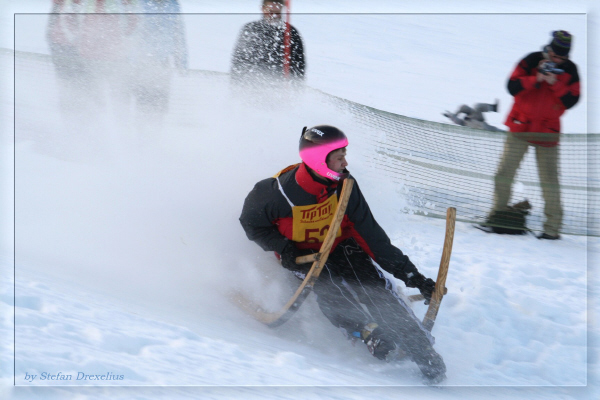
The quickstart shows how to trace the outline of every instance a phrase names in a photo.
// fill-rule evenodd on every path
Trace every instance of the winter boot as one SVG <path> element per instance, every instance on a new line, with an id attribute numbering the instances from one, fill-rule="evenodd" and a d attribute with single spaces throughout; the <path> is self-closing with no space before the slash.
<path id="1" fill-rule="evenodd" d="M 399 349 L 397 349 L 396 345 L 391 337 L 390 337 L 375 323 L 369 323 L 361 330 L 361 338 L 366 345 L 370 353 L 378 359 L 390 362 L 402 357 L 404 353 Z"/>
<path id="2" fill-rule="evenodd" d="M 439 383 L 445 379 L 446 366 L 442 358 L 431 346 L 427 346 L 426 348 L 413 358 L 419 367 L 427 384 L 435 384 Z"/>
<path id="3" fill-rule="evenodd" d="M 498 112 L 499 103 L 499 99 L 496 99 L 494 104 L 491 106 L 491 110 L 490 111 L 494 112 Z"/>
<path id="4" fill-rule="evenodd" d="M 543 233 L 537 236 L 538 239 L 554 240 L 558 240 L 562 237 L 558 234 L 556 235 L 552 235 L 545 233 Z"/>

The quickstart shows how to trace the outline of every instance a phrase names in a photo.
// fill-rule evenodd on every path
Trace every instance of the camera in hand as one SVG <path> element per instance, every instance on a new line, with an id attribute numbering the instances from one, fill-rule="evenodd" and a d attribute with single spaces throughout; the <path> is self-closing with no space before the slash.
<path id="1" fill-rule="evenodd" d="M 564 73 L 564 70 L 558 68 L 557 64 L 553 62 L 549 61 L 548 61 L 544 63 L 543 63 L 540 68 L 539 70 L 542 74 L 546 75 L 548 73 L 552 73 L 558 75 Z"/>

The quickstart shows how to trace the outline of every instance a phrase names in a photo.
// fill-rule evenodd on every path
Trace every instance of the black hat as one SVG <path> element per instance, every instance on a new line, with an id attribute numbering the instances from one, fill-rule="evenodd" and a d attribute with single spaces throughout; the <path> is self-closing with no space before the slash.
<path id="1" fill-rule="evenodd" d="M 572 36 L 569 32 L 562 30 L 552 32 L 553 39 L 549 45 L 554 53 L 559 56 L 568 56 L 571 46 Z"/>

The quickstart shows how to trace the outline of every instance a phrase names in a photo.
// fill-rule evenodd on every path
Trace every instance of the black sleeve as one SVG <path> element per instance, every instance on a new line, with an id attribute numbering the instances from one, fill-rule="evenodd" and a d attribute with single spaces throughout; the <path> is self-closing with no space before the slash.
<path id="1" fill-rule="evenodd" d="M 579 100 L 580 95 L 574 95 L 570 92 L 560 98 L 561 101 L 567 110 L 573 107 Z"/>
<path id="2" fill-rule="evenodd" d="M 277 251 L 280 255 L 289 241 L 281 234 L 273 223 L 275 219 L 284 217 L 283 213 L 286 206 L 290 210 L 292 209 L 285 201 L 278 189 L 276 180 L 273 178 L 269 178 L 257 183 L 253 189 L 248 195 L 245 200 L 241 215 L 239 219 L 242 226 L 248 238 L 256 243 L 266 251 Z"/>
<path id="3" fill-rule="evenodd" d="M 354 224 L 354 228 L 360 236 L 366 243 L 373 254 L 377 263 L 385 270 L 392 274 L 395 277 L 402 280 L 410 287 L 416 287 L 411 282 L 411 278 L 420 275 L 417 269 L 407 256 L 399 249 L 392 244 L 388 236 L 375 219 L 356 181 L 350 198 L 347 210 L 347 214 L 349 218 Z"/>
<path id="4" fill-rule="evenodd" d="M 523 76 L 528 76 L 532 74 L 532 70 L 537 66 L 543 57 L 543 54 L 540 52 L 535 52 L 528 55 L 519 62 L 508 81 L 507 88 L 509 92 L 512 96 L 515 96 L 523 90 L 525 90 L 519 78 Z"/>
<path id="5" fill-rule="evenodd" d="M 291 54 L 291 70 L 293 75 L 298 78 L 304 78 L 306 66 L 305 59 L 303 44 L 302 40 L 297 30 L 293 26 L 291 29 L 291 45 L 292 49 Z"/>
<path id="6" fill-rule="evenodd" d="M 255 62 L 253 59 L 257 40 L 253 25 L 249 23 L 242 28 L 238 37 L 233 53 L 231 67 L 231 74 L 234 78 L 238 76 L 245 75 L 250 69 Z"/>
<path id="7" fill-rule="evenodd" d="M 560 99 L 566 109 L 570 109 L 578 102 L 580 97 L 579 92 L 580 79 L 579 77 L 577 68 L 575 64 L 569 60 L 562 67 L 566 73 L 570 75 L 570 79 L 568 83 L 570 88 L 577 86 L 576 94 L 571 90 L 568 91 L 567 94 L 563 95 Z"/>
<path id="8" fill-rule="evenodd" d="M 507 88 L 509 93 L 513 96 L 515 96 L 519 93 L 524 90 L 524 88 L 521 83 L 520 80 L 516 79 L 515 80 L 511 79 L 508 81 Z"/>

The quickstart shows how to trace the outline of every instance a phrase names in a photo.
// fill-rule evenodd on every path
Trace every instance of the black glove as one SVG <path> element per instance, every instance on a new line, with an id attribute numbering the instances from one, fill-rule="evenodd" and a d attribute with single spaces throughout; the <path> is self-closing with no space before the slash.
<path id="1" fill-rule="evenodd" d="M 433 293 L 435 289 L 435 283 L 432 279 L 428 278 L 424 280 L 422 284 L 418 287 L 425 300 L 424 304 L 427 305 L 429 304 Z"/>
<path id="2" fill-rule="evenodd" d="M 423 296 L 425 300 L 425 305 L 429 304 L 433 293 L 435 288 L 435 281 L 429 278 L 425 278 L 423 275 L 418 272 L 413 272 L 409 279 L 406 282 L 407 287 L 413 287 L 418 288 L 420 292 Z"/>
<path id="3" fill-rule="evenodd" d="M 293 271 L 297 271 L 301 272 L 305 274 L 309 272 L 309 271 L 312 266 L 312 262 L 301 264 L 296 264 L 295 259 L 300 256 L 308 255 L 314 252 L 310 249 L 298 249 L 293 242 L 289 242 L 284 249 L 281 254 L 281 260 L 283 267 L 289 270 Z"/>

